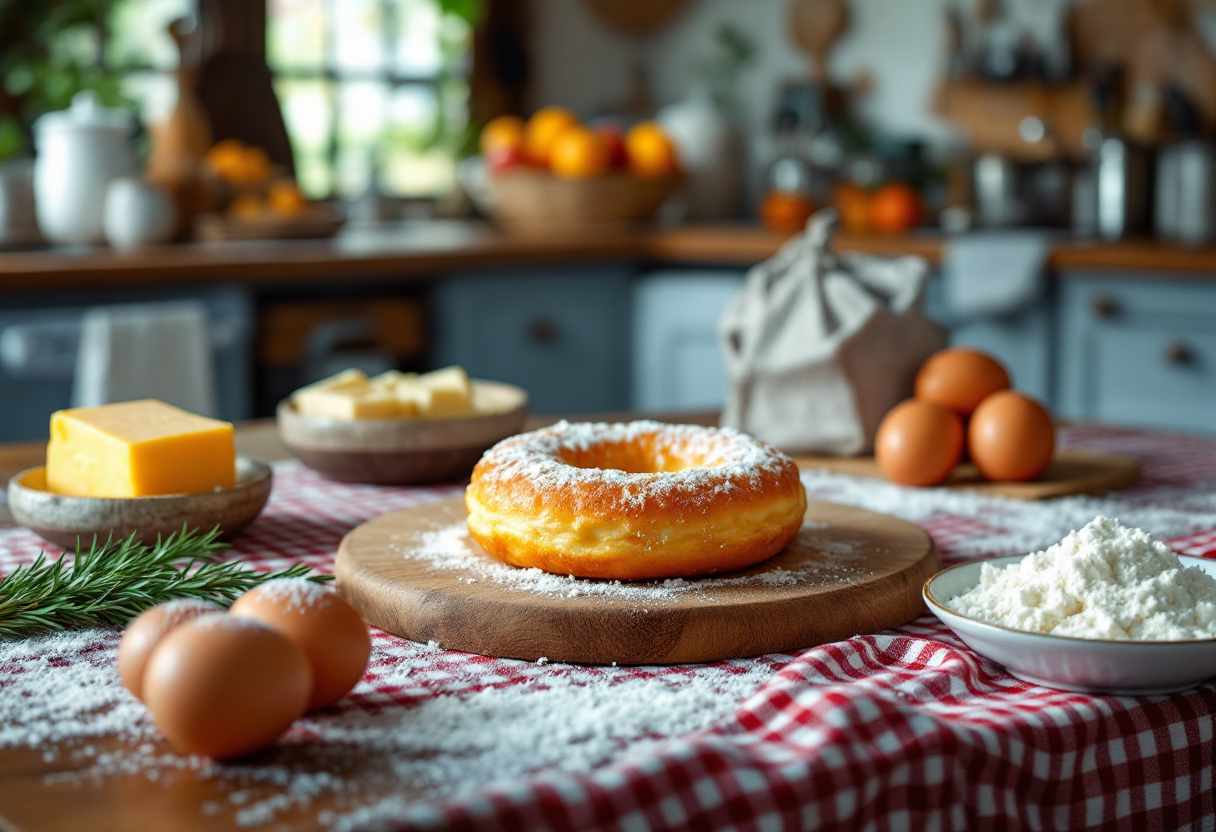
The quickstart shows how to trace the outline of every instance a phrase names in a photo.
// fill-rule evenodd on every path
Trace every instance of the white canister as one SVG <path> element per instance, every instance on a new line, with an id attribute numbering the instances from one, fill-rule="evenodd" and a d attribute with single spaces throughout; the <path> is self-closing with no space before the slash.
<path id="1" fill-rule="evenodd" d="M 111 181 L 107 189 L 104 205 L 104 228 L 107 242 L 116 249 L 132 249 L 147 245 L 167 242 L 173 235 L 176 211 L 172 197 L 167 190 L 135 177 L 120 177 Z"/>
<path id="2" fill-rule="evenodd" d="M 681 165 L 689 176 L 684 195 L 687 202 L 687 218 L 702 220 L 731 218 L 738 214 L 742 163 L 735 139 L 735 132 L 730 119 L 714 102 L 707 89 L 697 86 L 685 101 L 665 108 L 658 113 L 658 121 L 676 145 Z"/>
<path id="3" fill-rule="evenodd" d="M 37 152 L 34 173 L 34 188 L 38 223 L 45 237 L 53 243 L 76 244 L 101 243 L 104 239 L 104 211 L 107 186 L 117 177 L 133 175 L 137 167 L 131 144 L 132 122 L 128 113 L 103 107 L 93 93 L 86 91 L 76 94 L 69 109 L 44 115 L 35 122 L 34 129 Z"/>

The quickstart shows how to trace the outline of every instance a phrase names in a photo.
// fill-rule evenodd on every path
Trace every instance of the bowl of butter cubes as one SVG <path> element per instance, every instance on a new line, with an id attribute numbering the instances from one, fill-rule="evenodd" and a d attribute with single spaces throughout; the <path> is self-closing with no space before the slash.
<path id="1" fill-rule="evenodd" d="M 276 415 L 280 439 L 305 465 L 334 480 L 370 484 L 413 484 L 451 482 L 467 478 L 485 450 L 495 443 L 522 430 L 527 416 L 527 392 L 513 385 L 469 378 L 462 368 L 454 366 L 420 374 L 390 371 L 371 377 L 354 368 L 299 389 L 279 404 Z"/>

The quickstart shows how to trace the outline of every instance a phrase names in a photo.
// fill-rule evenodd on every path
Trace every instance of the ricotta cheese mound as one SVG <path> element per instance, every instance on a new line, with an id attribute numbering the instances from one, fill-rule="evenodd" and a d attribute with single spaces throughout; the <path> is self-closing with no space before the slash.
<path id="1" fill-rule="evenodd" d="M 1141 530 L 1124 527 L 1113 519 L 1100 516 L 1054 545 L 1002 569 L 983 563 L 978 586 L 945 602 L 947 607 L 960 615 L 1024 631 L 1090 639 L 1165 641 L 1216 638 L 1216 580 L 1197 566 L 1184 566 L 1174 552 Z"/>

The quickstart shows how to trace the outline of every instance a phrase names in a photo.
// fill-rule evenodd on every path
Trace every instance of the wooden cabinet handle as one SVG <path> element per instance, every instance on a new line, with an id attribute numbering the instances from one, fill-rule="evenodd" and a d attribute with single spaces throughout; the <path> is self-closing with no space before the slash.
<path id="1" fill-rule="evenodd" d="M 534 320 L 528 324 L 527 331 L 528 338 L 532 341 L 539 344 L 547 344 L 551 343 L 556 339 L 558 332 L 558 327 L 552 320 L 544 318 L 540 318 Z"/>
<path id="2" fill-rule="evenodd" d="M 1108 296 L 1096 296 L 1091 303 L 1091 308 L 1094 315 L 1099 318 L 1107 319 L 1116 316 L 1120 311 L 1120 307 L 1118 301 Z"/>
<path id="3" fill-rule="evenodd" d="M 1190 349 L 1183 342 L 1174 342 L 1166 349 L 1166 359 L 1169 364 L 1177 366 L 1185 365 L 1191 363 L 1194 357 Z"/>

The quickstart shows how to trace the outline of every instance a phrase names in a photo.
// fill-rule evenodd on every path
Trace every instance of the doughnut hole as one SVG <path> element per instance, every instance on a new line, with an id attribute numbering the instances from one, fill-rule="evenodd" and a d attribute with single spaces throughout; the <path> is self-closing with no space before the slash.
<path id="1" fill-rule="evenodd" d="M 629 442 L 606 442 L 583 448 L 562 448 L 559 452 L 559 458 L 564 462 L 577 468 L 590 469 L 611 469 L 633 474 L 669 473 L 696 467 L 713 467 L 721 464 L 721 460 L 692 452 L 684 443 L 663 441 L 659 434 L 644 434 Z"/>

